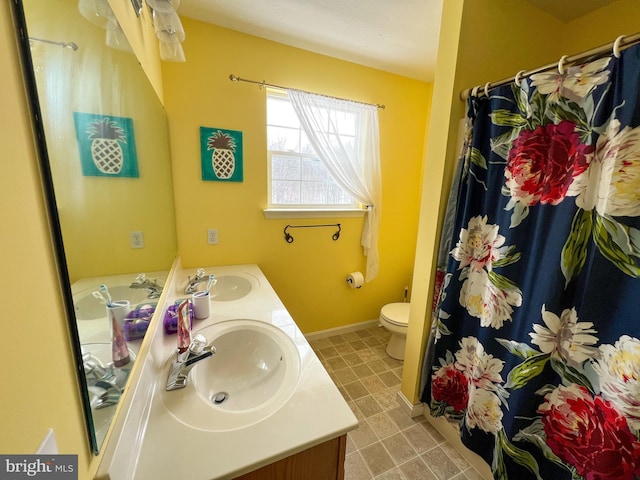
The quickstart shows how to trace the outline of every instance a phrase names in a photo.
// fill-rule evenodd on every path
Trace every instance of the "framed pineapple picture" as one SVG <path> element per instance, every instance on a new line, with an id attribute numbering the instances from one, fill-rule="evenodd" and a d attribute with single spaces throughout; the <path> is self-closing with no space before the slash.
<path id="1" fill-rule="evenodd" d="M 128 177 L 139 177 L 132 118 L 78 112 L 73 112 L 76 135 L 79 150 L 82 172 L 83 176 Z"/>
<path id="2" fill-rule="evenodd" d="M 200 127 L 201 160 L 202 170 L 202 180 L 209 181 L 218 181 L 239 182 L 243 182 L 243 140 L 241 131 L 228 130 L 216 128 Z"/>

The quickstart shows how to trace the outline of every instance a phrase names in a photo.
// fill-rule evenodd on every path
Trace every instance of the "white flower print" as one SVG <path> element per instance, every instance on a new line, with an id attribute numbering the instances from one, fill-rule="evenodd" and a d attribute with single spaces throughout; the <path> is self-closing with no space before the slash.
<path id="1" fill-rule="evenodd" d="M 483 389 L 470 386 L 469 395 L 469 406 L 466 412 L 466 422 L 469 428 L 478 428 L 486 432 L 493 433 L 495 436 L 502 428 L 502 423 L 503 413 L 501 409 L 500 400 L 496 394 Z"/>
<path id="2" fill-rule="evenodd" d="M 583 99 L 596 87 L 607 82 L 609 78 L 609 70 L 606 70 L 611 59 L 609 58 L 603 58 L 587 64 L 571 66 L 567 68 L 563 75 L 556 71 L 552 71 L 531 75 L 532 86 L 537 87 L 540 94 L 549 95 L 547 102 L 557 102 L 560 96 L 567 98 L 581 105 Z"/>
<path id="3" fill-rule="evenodd" d="M 635 128 L 625 127 L 620 130 L 620 121 L 612 120 L 608 126 L 606 132 L 598 138 L 594 155 L 589 167 L 585 172 L 576 177 L 568 192 L 569 196 L 577 196 L 576 201 L 577 206 L 588 211 L 595 209 L 601 216 L 640 216 L 640 127 Z"/>
<path id="4" fill-rule="evenodd" d="M 498 234 L 498 225 L 487 225 L 487 216 L 477 216 L 470 219 L 468 225 L 467 229 L 462 228 L 455 248 L 451 251 L 451 255 L 460 262 L 459 269 L 470 266 L 473 271 L 480 271 L 485 268 L 488 272 L 492 270 L 492 263 L 501 257 L 499 248 L 504 244 L 505 238 Z"/>
<path id="5" fill-rule="evenodd" d="M 545 326 L 537 324 L 532 325 L 535 333 L 529 333 L 533 344 L 538 345 L 542 352 L 565 360 L 570 365 L 575 366 L 580 365 L 586 360 L 599 357 L 599 349 L 590 345 L 595 345 L 599 340 L 594 334 L 598 333 L 593 328 L 593 322 L 579 322 L 575 308 L 565 309 L 559 317 L 552 312 L 546 310 L 543 304 L 541 313 Z"/>
<path id="6" fill-rule="evenodd" d="M 497 287 L 490 280 L 487 272 L 483 270 L 477 271 L 469 271 L 469 273 L 460 290 L 459 299 L 460 304 L 466 308 L 469 314 L 480 319 L 481 326 L 498 329 L 502 327 L 505 321 L 512 321 L 511 316 L 513 312 L 513 306 L 520 306 L 522 303 L 522 294 L 520 290 L 516 288 L 508 290 Z"/>
<path id="7" fill-rule="evenodd" d="M 601 358 L 593 364 L 595 370 L 599 375 L 601 391 L 601 395 L 612 403 L 626 417 L 630 428 L 636 431 L 640 431 L 640 340 L 624 335 L 613 345 L 600 345 Z"/>
<path id="8" fill-rule="evenodd" d="M 495 390 L 495 383 L 502 383 L 503 380 L 500 374 L 503 368 L 504 364 L 502 360 L 495 358 L 490 354 L 485 353 L 483 345 L 474 337 L 463 337 L 459 343 L 460 348 L 455 355 L 456 361 L 455 366 L 466 375 L 476 387 L 487 390 Z"/>

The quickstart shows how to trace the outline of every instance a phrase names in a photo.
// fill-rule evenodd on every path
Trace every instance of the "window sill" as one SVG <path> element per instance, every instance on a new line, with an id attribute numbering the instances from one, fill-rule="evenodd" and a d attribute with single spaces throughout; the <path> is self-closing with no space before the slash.
<path id="1" fill-rule="evenodd" d="M 293 209 L 270 208 L 262 210 L 266 219 L 291 218 L 346 218 L 363 217 L 367 211 L 367 208 L 345 209 Z"/>

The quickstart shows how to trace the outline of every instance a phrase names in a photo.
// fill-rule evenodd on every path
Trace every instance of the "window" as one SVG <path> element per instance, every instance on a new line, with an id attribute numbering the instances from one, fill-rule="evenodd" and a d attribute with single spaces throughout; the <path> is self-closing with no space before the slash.
<path id="1" fill-rule="evenodd" d="M 269 208 L 280 209 L 320 209 L 324 210 L 343 209 L 357 209 L 360 205 L 333 180 L 318 157 L 302 128 L 287 95 L 275 90 L 269 90 L 267 94 L 267 143 L 269 166 Z M 340 141 L 353 146 L 355 131 L 355 119 L 350 119 L 346 113 L 340 124 Z"/>

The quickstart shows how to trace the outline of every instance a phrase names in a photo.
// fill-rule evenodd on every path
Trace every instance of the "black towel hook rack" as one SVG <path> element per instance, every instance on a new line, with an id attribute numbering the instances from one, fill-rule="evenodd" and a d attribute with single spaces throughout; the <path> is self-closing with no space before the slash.
<path id="1" fill-rule="evenodd" d="M 287 225 L 284 229 L 284 238 L 287 243 L 291 243 L 294 241 L 294 237 L 287 231 L 288 229 L 299 228 L 304 228 L 327 227 L 337 227 L 338 229 L 332 236 L 332 240 L 336 241 L 339 239 L 341 230 L 341 223 L 336 223 L 334 224 L 324 224 L 302 225 Z"/>

